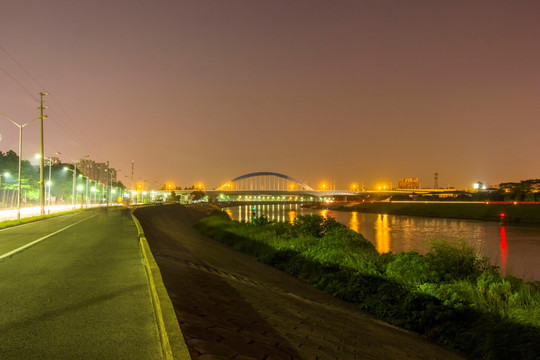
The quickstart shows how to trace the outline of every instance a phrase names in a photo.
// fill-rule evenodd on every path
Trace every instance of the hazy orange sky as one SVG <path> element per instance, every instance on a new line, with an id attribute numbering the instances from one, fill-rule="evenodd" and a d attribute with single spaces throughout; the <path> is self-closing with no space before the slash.
<path id="1" fill-rule="evenodd" d="M 540 1 L 252 1 L 179 1 L 96 0 L 92 1 L 52 0 L 3 1 L 0 10 L 0 112 L 21 123 L 38 117 L 38 92 L 49 91 L 45 125 L 45 155 L 60 151 L 64 162 L 85 155 L 121 170 L 119 177 L 129 187 L 131 162 L 135 159 L 135 178 L 161 184 L 170 180 L 183 187 L 202 180 L 209 189 L 237 176 L 254 171 L 272 171 L 286 174 L 315 186 L 324 179 L 346 189 L 352 181 L 371 186 L 383 179 L 396 185 L 399 177 L 419 177 L 423 186 L 433 186 L 433 172 L 439 172 L 439 186 L 469 187 L 475 180 L 491 184 L 540 177 L 539 135 L 540 131 Z M 17 150 L 18 129 L 0 117 L 0 151 Z M 39 150 L 37 121 L 24 129 L 24 158 L 31 158 Z"/>

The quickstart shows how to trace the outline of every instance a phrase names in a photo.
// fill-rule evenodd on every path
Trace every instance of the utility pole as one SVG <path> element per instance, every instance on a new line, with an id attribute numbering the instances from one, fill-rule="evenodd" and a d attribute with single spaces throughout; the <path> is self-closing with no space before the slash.
<path id="1" fill-rule="evenodd" d="M 434 189 L 438 189 L 438 182 L 439 178 L 438 177 L 439 175 L 436 171 L 434 174 Z"/>
<path id="2" fill-rule="evenodd" d="M 44 116 L 43 112 L 47 107 L 43 107 L 44 101 L 44 96 L 48 95 L 48 93 L 43 93 L 39 93 L 40 97 L 40 108 L 39 106 L 40 112 L 40 194 L 41 216 L 45 215 L 45 195 L 44 172 L 44 142 L 43 121 Z"/>
<path id="3" fill-rule="evenodd" d="M 134 185 L 133 181 L 134 177 L 134 160 L 132 160 L 131 173 L 131 190 L 134 190 Z"/>

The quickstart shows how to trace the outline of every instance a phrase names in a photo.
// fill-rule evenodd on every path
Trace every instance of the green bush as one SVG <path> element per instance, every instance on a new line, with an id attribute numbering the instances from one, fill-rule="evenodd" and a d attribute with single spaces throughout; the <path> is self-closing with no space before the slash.
<path id="1" fill-rule="evenodd" d="M 434 240 L 430 241 L 430 250 L 425 257 L 432 268 L 439 272 L 442 281 L 451 281 L 466 278 L 475 278 L 490 267 L 488 258 L 478 258 L 475 249 L 468 245 L 465 240 L 460 239 L 455 241 L 439 240 Z"/>
<path id="2" fill-rule="evenodd" d="M 438 283 L 441 279 L 440 273 L 426 257 L 420 255 L 416 252 L 408 252 L 404 253 L 396 254 L 393 260 L 387 264 L 386 274 L 389 278 L 413 287 L 417 287 L 425 283 Z"/>

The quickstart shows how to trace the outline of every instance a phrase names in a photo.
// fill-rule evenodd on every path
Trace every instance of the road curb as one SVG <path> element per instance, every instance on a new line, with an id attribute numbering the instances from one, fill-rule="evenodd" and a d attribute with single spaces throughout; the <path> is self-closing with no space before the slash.
<path id="1" fill-rule="evenodd" d="M 137 228 L 142 260 L 145 267 L 146 273 L 151 294 L 151 298 L 157 323 L 164 360 L 191 360 L 190 354 L 179 325 L 172 303 L 164 286 L 159 268 L 153 256 L 141 225 L 132 212 L 131 216 Z"/>

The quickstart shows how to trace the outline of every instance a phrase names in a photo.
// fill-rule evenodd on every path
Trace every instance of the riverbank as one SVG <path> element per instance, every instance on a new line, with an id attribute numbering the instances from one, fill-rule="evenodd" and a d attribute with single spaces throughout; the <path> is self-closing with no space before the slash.
<path id="1" fill-rule="evenodd" d="M 174 204 L 137 209 L 135 213 L 142 225 L 152 252 L 159 267 L 163 281 L 173 305 L 192 359 L 384 359 L 391 360 L 414 359 L 466 360 L 464 356 L 440 347 L 415 334 L 403 331 L 380 321 L 350 304 L 346 303 L 278 270 L 256 261 L 252 258 L 199 233 L 192 225 L 203 217 L 209 208 L 204 205 L 184 206 Z"/>
<path id="2" fill-rule="evenodd" d="M 540 336 L 540 291 L 537 284 L 527 283 L 517 278 L 498 274 L 486 259 L 478 259 L 474 251 L 463 242 L 455 244 L 444 242 L 433 243 L 431 251 L 425 257 L 413 252 L 398 254 L 378 254 L 373 245 L 359 234 L 338 223 L 334 219 L 317 216 L 302 216 L 292 225 L 288 223 L 271 223 L 260 217 L 254 225 L 232 221 L 222 213 L 202 219 L 198 226 L 201 232 L 239 250 L 253 255 L 257 260 L 273 266 L 305 281 L 336 297 L 349 302 L 391 323 L 416 332 L 447 346 L 484 359 L 540 359 L 540 346 L 537 341 Z"/>
<path id="3" fill-rule="evenodd" d="M 478 203 L 450 202 L 443 203 L 423 202 L 376 202 L 342 203 L 334 203 L 326 205 L 325 207 L 332 210 L 341 211 L 350 211 L 385 214 L 429 217 L 492 221 L 502 221 L 509 224 L 540 224 L 540 204 L 532 203 L 520 203 L 516 204 L 510 203 L 498 203 L 492 202 Z"/>

